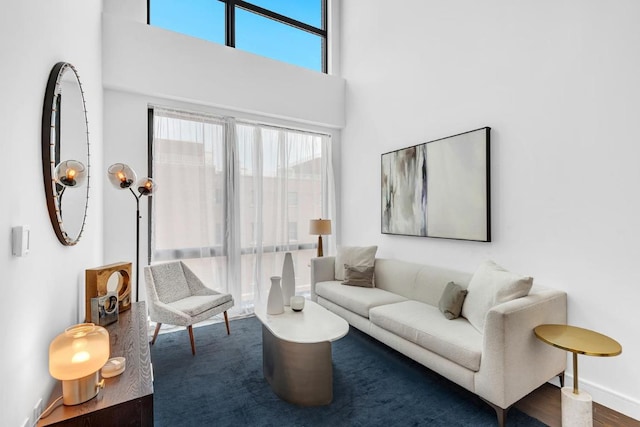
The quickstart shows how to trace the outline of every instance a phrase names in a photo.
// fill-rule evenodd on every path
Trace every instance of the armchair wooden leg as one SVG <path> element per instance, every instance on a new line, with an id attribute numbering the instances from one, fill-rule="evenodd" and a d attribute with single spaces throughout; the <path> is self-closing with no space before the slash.
<path id="1" fill-rule="evenodd" d="M 226 326 L 227 334 L 230 335 L 230 331 L 229 322 L 228 318 L 227 311 L 224 312 L 224 317 Z"/>
<path id="2" fill-rule="evenodd" d="M 565 378 L 565 373 L 564 371 L 559 374 L 558 375 L 560 383 L 561 388 L 565 387 L 564 386 Z"/>
<path id="3" fill-rule="evenodd" d="M 162 324 L 158 322 L 156 325 L 156 326 L 153 337 L 151 343 L 151 345 L 154 345 L 155 342 L 160 329 Z"/>
<path id="4" fill-rule="evenodd" d="M 187 327 L 189 333 L 191 346 L 192 351 L 192 355 L 195 355 L 195 344 L 194 340 L 192 324 Z"/>

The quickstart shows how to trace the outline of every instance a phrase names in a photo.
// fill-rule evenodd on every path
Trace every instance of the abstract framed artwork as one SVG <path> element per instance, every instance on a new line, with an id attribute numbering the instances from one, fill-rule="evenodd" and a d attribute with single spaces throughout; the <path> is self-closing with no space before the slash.
<path id="1" fill-rule="evenodd" d="M 490 199 L 490 127 L 484 127 L 475 130 L 382 154 L 381 159 L 381 211 L 381 233 L 407 235 L 487 242 L 491 242 Z"/>

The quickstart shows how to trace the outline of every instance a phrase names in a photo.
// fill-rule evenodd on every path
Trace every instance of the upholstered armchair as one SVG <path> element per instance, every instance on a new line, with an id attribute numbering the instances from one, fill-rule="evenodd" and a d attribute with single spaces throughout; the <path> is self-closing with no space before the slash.
<path id="1" fill-rule="evenodd" d="M 192 352 L 195 356 L 195 346 L 192 325 L 224 312 L 227 334 L 230 334 L 227 310 L 235 304 L 230 294 L 223 294 L 206 287 L 198 277 L 181 261 L 177 261 L 144 267 L 147 301 L 151 320 L 157 322 L 151 345 L 155 343 L 160 328 L 163 323 L 180 326 L 186 326 L 189 333 Z"/>

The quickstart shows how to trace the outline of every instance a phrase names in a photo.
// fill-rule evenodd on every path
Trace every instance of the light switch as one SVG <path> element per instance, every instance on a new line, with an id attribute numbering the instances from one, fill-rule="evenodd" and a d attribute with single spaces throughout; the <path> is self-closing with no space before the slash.
<path id="1" fill-rule="evenodd" d="M 30 239 L 30 226 L 25 225 L 12 228 L 12 252 L 14 256 L 24 257 L 29 253 Z"/>

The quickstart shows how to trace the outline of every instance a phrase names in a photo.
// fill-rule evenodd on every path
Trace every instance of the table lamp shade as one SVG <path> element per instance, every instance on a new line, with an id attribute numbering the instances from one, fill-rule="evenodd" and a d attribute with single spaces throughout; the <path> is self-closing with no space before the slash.
<path id="1" fill-rule="evenodd" d="M 322 235 L 327 235 L 331 234 L 331 220 L 327 219 L 311 219 L 309 225 L 309 234 L 314 235 L 318 235 L 317 257 L 323 257 Z"/>
<path id="2" fill-rule="evenodd" d="M 110 351 L 109 334 L 105 328 L 89 323 L 84 323 L 69 327 L 61 334 L 54 338 L 49 347 L 49 372 L 55 378 L 63 381 L 80 379 L 94 373 L 102 368 L 109 358 Z"/>
<path id="3" fill-rule="evenodd" d="M 309 229 L 309 234 L 314 235 L 331 235 L 331 220 L 327 219 L 314 219 L 310 220 Z"/>

